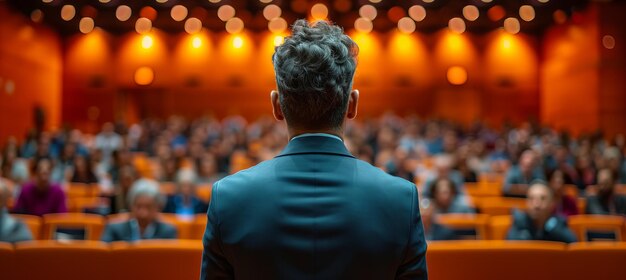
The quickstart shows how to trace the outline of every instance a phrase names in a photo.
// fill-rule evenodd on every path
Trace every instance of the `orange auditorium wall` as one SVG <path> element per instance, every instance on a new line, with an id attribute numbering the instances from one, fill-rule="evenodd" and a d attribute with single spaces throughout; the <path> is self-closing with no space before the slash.
<path id="1" fill-rule="evenodd" d="M 598 42 L 592 38 L 598 38 L 597 9 L 594 7 L 582 14 L 582 22 L 578 24 L 569 23 L 551 28 L 544 37 L 543 50 L 543 61 L 541 69 L 541 86 L 542 96 L 541 119 L 545 122 L 558 128 L 566 128 L 577 134 L 583 132 L 595 131 L 599 126 L 600 105 L 598 97 L 599 81 L 598 65 L 600 58 Z"/>
<path id="2" fill-rule="evenodd" d="M 55 128 L 60 126 L 62 59 L 61 39 L 52 31 L 39 25 L 11 10 L 4 3 L 0 3 L 0 56 L 0 145 L 5 142 L 7 138 L 13 136 L 22 139 L 30 128 L 34 127 L 34 111 L 35 105 L 41 107 L 45 115 L 45 129 Z"/>
<path id="3" fill-rule="evenodd" d="M 144 117 L 164 117 L 175 113 L 192 118 L 210 114 L 220 117 L 230 114 L 240 114 L 251 119 L 270 114 L 269 93 L 275 87 L 271 58 L 278 35 L 269 33 L 245 33 L 237 35 L 204 31 L 198 34 L 166 34 L 156 31 L 146 35 L 130 33 L 117 38 L 99 30 L 86 35 L 80 34 L 68 38 L 65 51 L 63 119 L 89 131 L 96 131 L 102 122 L 120 119 L 132 122 Z M 360 116 L 376 116 L 390 110 L 400 114 L 417 114 L 424 117 L 438 117 L 469 123 L 477 119 L 484 119 L 495 125 L 507 119 L 517 122 L 539 117 L 537 49 L 535 40 L 525 35 L 512 35 L 508 47 L 513 48 L 513 52 L 502 51 L 501 33 L 481 35 L 455 34 L 443 30 L 433 34 L 414 33 L 409 35 L 397 32 L 361 34 L 350 31 L 350 34 L 361 47 L 354 87 L 361 91 Z M 455 66 L 464 68 L 468 80 L 460 85 L 452 85 L 446 80 L 448 69 Z M 134 82 L 135 70 L 148 66 L 154 71 L 154 81 L 143 87 Z M 507 71 L 499 71 L 498 67 L 507 67 Z M 503 64 L 502 60 L 511 61 Z"/>
<path id="4" fill-rule="evenodd" d="M 592 132 L 601 129 L 608 138 L 618 133 L 626 134 L 626 56 L 624 45 L 626 38 L 624 29 L 614 23 L 622 21 L 626 10 L 626 3 L 596 3 L 584 12 L 578 13 L 566 24 L 551 28 L 544 37 L 543 52 L 543 60 L 541 68 L 541 120 L 554 126 L 567 129 L 576 134 Z M 605 36 L 610 36 L 609 45 L 605 46 Z"/>

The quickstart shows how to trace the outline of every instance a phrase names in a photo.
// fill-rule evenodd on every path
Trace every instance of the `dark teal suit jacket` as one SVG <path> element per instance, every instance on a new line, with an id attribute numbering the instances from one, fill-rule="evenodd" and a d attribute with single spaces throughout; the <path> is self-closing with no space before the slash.
<path id="1" fill-rule="evenodd" d="M 365 162 L 355 159 L 338 139 L 321 136 L 308 136 L 291 140 L 280 156 L 220 180 L 213 185 L 212 197 L 208 212 L 208 221 L 203 240 L 204 245 L 201 279 L 403 279 L 427 279 L 426 247 L 415 185 L 402 179 L 391 176 Z"/>

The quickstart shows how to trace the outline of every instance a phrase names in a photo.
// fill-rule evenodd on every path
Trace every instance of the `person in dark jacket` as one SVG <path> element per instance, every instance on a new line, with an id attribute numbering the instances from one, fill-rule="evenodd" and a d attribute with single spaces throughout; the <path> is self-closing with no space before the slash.
<path id="1" fill-rule="evenodd" d="M 274 158 L 220 180 L 213 184 L 203 244 L 202 266 L 200 279 L 255 279 L 428 279 L 426 260 L 426 249 L 417 190 L 413 183 L 390 175 L 366 162 L 357 159 L 348 151 L 343 140 L 345 120 L 356 117 L 359 92 L 351 88 L 356 66 L 357 45 L 337 26 L 325 21 L 318 21 L 310 24 L 304 20 L 294 22 L 291 35 L 277 48 L 273 57 L 277 87 L 270 95 L 274 116 L 278 120 L 287 122 L 289 142 L 282 152 Z"/>
<path id="2" fill-rule="evenodd" d="M 568 228 L 566 220 L 562 217 L 554 215 L 555 201 L 555 197 L 552 189 L 542 182 L 530 184 L 527 194 L 527 209 L 525 212 L 516 210 L 513 214 L 513 223 L 507 235 L 507 240 L 534 240 L 555 241 L 569 243 L 576 242 L 576 238 L 573 232 Z"/>
<path id="3" fill-rule="evenodd" d="M 143 239 L 173 239 L 177 238 L 177 233 L 176 228 L 171 225 L 159 221 L 158 215 L 164 202 L 163 196 L 159 193 L 158 184 L 154 181 L 146 179 L 140 179 L 134 183 L 128 195 L 128 203 L 131 207 L 130 218 L 126 221 L 107 224 L 101 239 L 106 242 L 121 241 L 137 241 Z"/>
<path id="4" fill-rule="evenodd" d="M 601 169 L 598 173 L 598 183 L 595 190 L 587 192 L 591 193 L 587 199 L 587 203 L 586 210 L 587 214 L 614 215 L 626 215 L 626 196 L 615 193 L 615 186 L 614 173 L 609 169 Z"/>

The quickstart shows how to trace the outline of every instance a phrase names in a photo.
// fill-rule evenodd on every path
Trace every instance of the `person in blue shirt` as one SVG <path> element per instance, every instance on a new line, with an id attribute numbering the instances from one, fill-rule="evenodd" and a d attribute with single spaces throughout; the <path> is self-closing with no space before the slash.
<path id="1" fill-rule="evenodd" d="M 545 175 L 543 170 L 538 162 L 538 159 L 535 152 L 531 150 L 526 150 L 521 155 L 519 159 L 518 164 L 513 166 L 507 171 L 503 188 L 503 195 L 511 197 L 525 197 L 529 186 L 533 181 L 538 180 L 546 181 Z"/>
<path id="2" fill-rule="evenodd" d="M 28 227 L 23 223 L 19 220 L 14 218 L 10 215 L 6 206 L 8 200 L 11 196 L 11 192 L 6 184 L 1 177 L 0 180 L 0 242 L 7 242 L 12 243 L 16 242 L 32 240 L 33 238 L 31 233 Z"/>
<path id="3" fill-rule="evenodd" d="M 196 196 L 195 173 L 190 169 L 183 169 L 178 172 L 177 185 L 177 191 L 175 194 L 168 196 L 166 204 L 163 211 L 165 213 L 174 213 L 180 216 L 191 217 L 196 214 L 207 213 L 208 205 Z"/>

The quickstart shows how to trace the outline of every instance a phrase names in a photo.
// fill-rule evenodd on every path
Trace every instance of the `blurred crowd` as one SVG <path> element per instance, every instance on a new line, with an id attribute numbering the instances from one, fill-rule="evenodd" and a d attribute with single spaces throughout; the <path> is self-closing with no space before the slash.
<path id="1" fill-rule="evenodd" d="M 207 204 L 194 197 L 195 188 L 207 187 L 220 178 L 274 157 L 288 142 L 287 126 L 266 116 L 250 123 L 241 116 L 230 116 L 221 120 L 209 117 L 189 121 L 182 117 L 172 116 L 166 120 L 146 119 L 137 124 L 105 123 L 97 135 L 87 135 L 76 129 L 66 128 L 53 132 L 32 130 L 22 142 L 12 138 L 6 140 L 0 156 L 0 180 L 9 187 L 8 199 L 13 201 L 11 212 L 40 215 L 67 211 L 63 195 L 67 185 L 77 183 L 97 185 L 101 196 L 110 199 L 105 214 L 132 211 L 133 202 L 128 199 L 131 188 L 141 178 L 150 178 L 160 183 L 171 182 L 177 186 L 175 192 L 167 197 L 160 209 L 167 212 L 183 214 L 203 213 Z M 402 117 L 389 113 L 380 117 L 347 122 L 344 134 L 344 142 L 353 155 L 378 167 L 391 174 L 415 182 L 420 192 L 424 213 L 475 213 L 467 198 L 464 184 L 477 182 L 484 174 L 497 174 L 503 177 L 502 192 L 505 196 L 525 197 L 533 191 L 530 187 L 536 184 L 545 185 L 549 196 L 554 202 L 546 211 L 559 216 L 577 214 L 575 198 L 564 196 L 563 185 L 573 185 L 588 199 L 587 213 L 626 215 L 626 199 L 614 192 L 615 185 L 626 184 L 626 141 L 622 134 L 609 139 L 599 132 L 574 137 L 566 132 L 531 123 L 493 128 L 479 122 L 466 126 L 442 120 L 422 119 L 414 116 Z"/>

